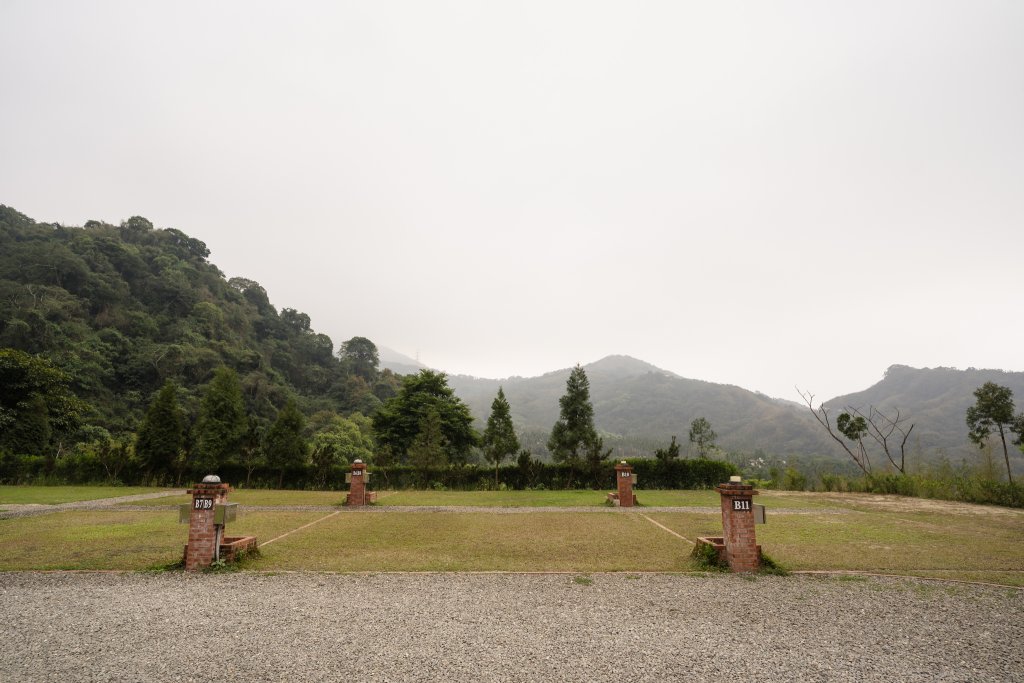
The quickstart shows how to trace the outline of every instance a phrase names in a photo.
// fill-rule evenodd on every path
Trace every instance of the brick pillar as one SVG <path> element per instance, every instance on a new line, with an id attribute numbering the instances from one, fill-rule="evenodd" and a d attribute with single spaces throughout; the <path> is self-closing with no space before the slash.
<path id="1" fill-rule="evenodd" d="M 189 531 L 188 544 L 185 550 L 185 571 L 195 571 L 209 567 L 214 560 L 218 542 L 214 520 L 214 508 L 224 503 L 230 488 L 229 484 L 200 482 L 187 492 L 193 496 L 189 519 Z"/>
<path id="2" fill-rule="evenodd" d="M 635 502 L 633 491 L 633 478 L 632 476 L 633 468 L 624 461 L 615 466 L 618 498 L 620 507 L 632 507 Z"/>
<path id="3" fill-rule="evenodd" d="M 361 506 L 367 504 L 366 487 L 366 464 L 358 459 L 352 463 L 350 489 L 346 503 L 349 506 Z"/>
<path id="4" fill-rule="evenodd" d="M 723 524 L 723 541 L 725 546 L 726 558 L 733 572 L 756 572 L 760 566 L 760 548 L 756 543 L 752 496 L 757 495 L 758 491 L 754 490 L 752 485 L 734 481 L 717 486 L 716 490 L 720 493 Z"/>

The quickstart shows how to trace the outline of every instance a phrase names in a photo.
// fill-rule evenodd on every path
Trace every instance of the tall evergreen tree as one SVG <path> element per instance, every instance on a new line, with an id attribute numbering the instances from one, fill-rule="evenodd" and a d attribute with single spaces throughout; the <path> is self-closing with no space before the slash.
<path id="1" fill-rule="evenodd" d="M 426 484 L 425 474 L 428 469 L 446 466 L 447 462 L 446 450 L 448 445 L 448 441 L 443 432 L 441 415 L 435 406 L 427 407 L 426 412 L 420 423 L 419 430 L 408 451 L 410 465 L 420 471 L 421 483 Z"/>
<path id="2" fill-rule="evenodd" d="M 138 430 L 135 451 L 148 475 L 155 478 L 160 479 L 172 472 L 183 447 L 185 423 L 177 398 L 177 386 L 172 382 L 167 380 L 151 404 Z"/>
<path id="3" fill-rule="evenodd" d="M 498 487 L 498 470 L 502 461 L 519 450 L 520 445 L 513 426 L 510 413 L 510 406 L 500 386 L 498 392 L 492 403 L 491 410 L 483 436 L 484 455 L 487 461 L 495 464 L 495 487 Z"/>
<path id="4" fill-rule="evenodd" d="M 212 380 L 206 385 L 201 402 L 197 424 L 196 453 L 195 466 L 202 472 L 214 472 L 221 466 L 237 458 L 248 428 L 248 423 L 239 378 L 235 371 L 222 365 L 215 372 Z"/>
<path id="5" fill-rule="evenodd" d="M 289 400 L 267 433 L 265 444 L 265 450 L 268 465 L 279 470 L 279 487 L 283 485 L 284 472 L 288 469 L 298 467 L 306 463 L 309 452 L 309 446 L 302 434 L 305 424 L 305 419 L 293 400 Z"/>
<path id="6" fill-rule="evenodd" d="M 717 435 L 712 428 L 710 423 L 705 417 L 700 417 L 692 420 L 689 432 L 689 442 L 697 447 L 700 458 L 706 458 L 710 453 L 716 444 Z"/>
<path id="7" fill-rule="evenodd" d="M 570 467 L 568 486 L 571 485 L 575 470 L 580 463 L 583 456 L 602 452 L 603 444 L 594 427 L 593 418 L 594 413 L 590 398 L 589 381 L 582 367 L 578 364 L 572 371 L 567 381 L 566 392 L 560 399 L 560 417 L 553 427 L 547 446 L 555 462 L 568 463 Z"/>

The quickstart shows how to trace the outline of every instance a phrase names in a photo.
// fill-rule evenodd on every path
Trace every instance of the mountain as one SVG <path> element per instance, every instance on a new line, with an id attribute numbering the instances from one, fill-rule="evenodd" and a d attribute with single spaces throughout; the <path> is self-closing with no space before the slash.
<path id="1" fill-rule="evenodd" d="M 591 396 L 595 411 L 595 426 L 604 434 L 609 445 L 615 445 L 626 454 L 652 453 L 654 448 L 665 446 L 673 434 L 686 443 L 690 422 L 699 417 L 707 418 L 719 436 L 718 443 L 725 449 L 752 452 L 759 449 L 772 454 L 828 454 L 836 458 L 834 446 L 806 408 L 734 386 L 684 378 L 645 362 L 626 356 L 610 356 L 584 366 L 591 384 Z M 513 421 L 535 450 L 543 451 L 543 442 L 559 414 L 558 400 L 564 392 L 570 369 L 566 368 L 532 378 L 513 377 L 500 380 L 454 375 L 449 377 L 449 384 L 470 407 L 481 425 L 486 418 L 498 387 L 502 386 L 512 408 Z"/>
<path id="2" fill-rule="evenodd" d="M 1017 413 L 1024 411 L 1024 372 L 1010 372 L 992 369 L 914 368 L 902 365 L 892 365 L 886 372 L 882 380 L 863 391 L 833 398 L 824 405 L 835 412 L 849 405 L 866 412 L 869 405 L 893 416 L 898 411 L 916 426 L 911 437 L 914 445 L 926 451 L 941 449 L 949 453 L 972 453 L 978 450 L 968 442 L 965 415 L 967 409 L 975 403 L 974 390 L 990 381 L 1011 388 L 1016 399 Z"/>
<path id="3" fill-rule="evenodd" d="M 690 422 L 700 416 L 708 419 L 719 436 L 718 444 L 728 450 L 752 453 L 759 449 L 770 455 L 822 457 L 847 463 L 850 458 L 823 430 L 804 405 L 770 397 L 734 386 L 688 379 L 628 356 L 611 356 L 584 366 L 590 379 L 596 426 L 620 455 L 650 454 L 675 435 L 686 444 Z M 994 370 L 938 368 L 922 370 L 896 364 L 888 369 L 882 381 L 863 391 L 831 399 L 825 403 L 834 421 L 840 411 L 850 406 L 866 411 L 870 405 L 894 416 L 897 410 L 915 426 L 907 451 L 930 460 L 942 454 L 955 461 L 963 458 L 970 461 L 977 457 L 977 448 L 968 442 L 964 413 L 974 402 L 973 391 L 989 380 L 1011 388 L 1018 399 L 1018 412 L 1024 410 L 1024 373 Z M 535 452 L 544 453 L 546 437 L 558 416 L 558 406 L 570 369 L 564 369 L 533 378 L 482 379 L 459 375 L 449 376 L 449 383 L 469 406 L 482 426 L 499 385 L 503 387 L 511 406 L 514 422 Z"/>

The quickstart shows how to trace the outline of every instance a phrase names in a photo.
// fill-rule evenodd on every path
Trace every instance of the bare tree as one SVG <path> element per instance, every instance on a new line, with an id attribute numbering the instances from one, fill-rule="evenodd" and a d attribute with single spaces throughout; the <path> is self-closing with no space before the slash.
<path id="1" fill-rule="evenodd" d="M 817 409 L 813 405 L 814 394 L 805 393 L 797 388 L 798 393 L 807 405 L 815 419 L 823 426 L 831 437 L 844 449 L 859 468 L 866 474 L 871 474 L 871 467 L 867 452 L 861 439 L 856 439 L 858 446 L 856 453 L 849 447 L 844 439 L 837 435 L 835 430 L 840 428 L 837 424 L 834 431 L 828 412 L 822 403 Z M 853 432 L 852 427 L 859 427 L 859 425 L 851 425 L 846 431 L 840 432 L 846 435 Z M 865 421 L 861 417 L 861 422 Z"/>
<path id="2" fill-rule="evenodd" d="M 867 416 L 856 408 L 848 407 L 847 410 L 864 419 L 868 429 L 867 433 L 881 448 L 889 461 L 901 474 L 905 474 L 905 456 L 906 444 L 916 423 L 910 423 L 908 428 L 906 424 L 907 418 L 897 410 L 892 418 L 874 407 L 869 405 Z M 899 463 L 894 457 L 890 448 L 890 437 L 894 445 L 897 438 L 899 441 Z"/>
<path id="3" fill-rule="evenodd" d="M 868 437 L 877 443 L 892 466 L 903 475 L 906 470 L 905 456 L 907 441 L 916 424 L 907 424 L 908 418 L 896 409 L 895 416 L 891 416 L 869 405 L 867 415 L 860 409 L 848 405 L 838 416 L 834 428 L 825 406 L 813 407 L 813 394 L 803 392 L 797 389 L 817 421 L 823 426 L 834 440 L 840 444 L 862 471 L 866 474 L 871 474 L 870 457 L 864 439 Z M 898 461 L 894 454 L 898 440 Z M 856 446 L 852 450 L 847 441 L 853 442 Z M 840 439 L 839 433 L 847 439 Z"/>

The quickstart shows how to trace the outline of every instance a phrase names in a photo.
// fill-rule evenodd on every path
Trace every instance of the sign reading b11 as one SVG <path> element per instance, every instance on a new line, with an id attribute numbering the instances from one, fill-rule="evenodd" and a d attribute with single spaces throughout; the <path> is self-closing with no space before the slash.
<path id="1" fill-rule="evenodd" d="M 752 509 L 750 500 L 733 499 L 733 510 L 742 511 L 749 511 Z"/>

